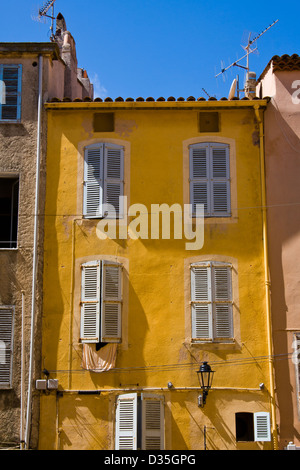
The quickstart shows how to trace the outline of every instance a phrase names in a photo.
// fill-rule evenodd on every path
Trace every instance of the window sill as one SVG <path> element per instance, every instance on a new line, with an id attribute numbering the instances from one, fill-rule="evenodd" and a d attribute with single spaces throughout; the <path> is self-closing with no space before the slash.
<path id="1" fill-rule="evenodd" d="M 96 220 L 100 221 L 105 220 L 116 220 L 114 221 L 123 220 L 124 218 L 124 216 L 113 217 L 105 216 L 96 215 L 98 216 L 91 216 L 83 215 L 82 218 L 82 220 Z"/>
<path id="2" fill-rule="evenodd" d="M 209 351 L 220 350 L 231 350 L 233 351 L 242 349 L 235 339 L 232 340 L 216 341 L 199 341 L 191 340 L 187 343 L 191 348 L 195 348 L 195 351 L 199 349 L 204 348 Z"/>
<path id="3" fill-rule="evenodd" d="M 204 216 L 204 224 L 226 224 L 237 223 L 238 221 L 238 216 L 232 214 L 228 216 L 221 215 L 223 216 Z M 196 223 L 196 221 L 200 219 L 193 216 L 192 216 L 192 221 L 195 225 Z"/>
<path id="4" fill-rule="evenodd" d="M 191 342 L 191 344 L 211 344 L 235 344 L 235 340 L 233 339 L 215 340 L 196 340 L 192 339 Z"/>
<path id="5" fill-rule="evenodd" d="M 22 124 L 21 120 L 0 120 L 0 124 Z"/>
<path id="6" fill-rule="evenodd" d="M 10 251 L 15 252 L 19 250 L 18 246 L 17 248 L 0 248 L 0 252 L 6 251 Z"/>
<path id="7" fill-rule="evenodd" d="M 228 214 L 219 214 L 221 215 L 214 214 L 212 215 L 204 214 L 204 219 L 209 219 L 214 218 L 218 219 L 221 218 L 225 218 L 227 219 L 232 217 L 232 213 Z M 200 218 L 198 217 L 197 217 L 195 213 L 194 215 L 193 213 L 192 218 L 195 219 Z"/>

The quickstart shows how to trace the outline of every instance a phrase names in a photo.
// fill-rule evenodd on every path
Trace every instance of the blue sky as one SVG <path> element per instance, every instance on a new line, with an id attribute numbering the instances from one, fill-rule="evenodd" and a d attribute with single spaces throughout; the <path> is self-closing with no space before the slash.
<path id="1" fill-rule="evenodd" d="M 257 41 L 258 53 L 250 54 L 250 68 L 259 76 L 273 55 L 300 53 L 299 3 L 295 1 L 283 2 L 278 0 L 255 2 L 236 1 L 168 0 L 86 0 L 55 0 L 55 15 L 61 12 L 66 19 L 67 27 L 76 41 L 78 65 L 87 70 L 95 85 L 96 95 L 103 97 L 145 97 L 193 97 L 207 96 L 203 89 L 210 95 L 219 98 L 228 95 L 231 83 L 238 73 L 242 86 L 244 79 L 244 70 L 234 66 L 224 75 L 216 79 L 215 75 L 221 70 L 221 62 L 226 66 L 243 56 L 244 52 L 241 46 L 246 44 L 249 32 L 257 35 L 275 20 L 280 21 Z M 1 0 L 0 42 L 49 42 L 49 21 L 45 24 L 34 21 L 32 17 L 37 15 L 39 7 L 45 4 L 46 0 L 15 0 L 8 2 Z"/>

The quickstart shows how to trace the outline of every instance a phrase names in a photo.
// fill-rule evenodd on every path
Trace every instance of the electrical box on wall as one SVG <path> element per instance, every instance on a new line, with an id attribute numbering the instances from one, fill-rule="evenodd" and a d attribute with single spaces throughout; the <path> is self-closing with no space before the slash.
<path id="1" fill-rule="evenodd" d="M 57 390 L 58 388 L 58 380 L 54 379 L 49 379 L 47 380 L 36 380 L 36 390 Z"/>
<path id="2" fill-rule="evenodd" d="M 58 388 L 58 380 L 53 379 L 49 379 L 47 382 L 47 386 L 48 390 L 57 390 Z"/>
<path id="3" fill-rule="evenodd" d="M 39 390 L 47 390 L 47 380 L 36 380 L 36 389 Z"/>

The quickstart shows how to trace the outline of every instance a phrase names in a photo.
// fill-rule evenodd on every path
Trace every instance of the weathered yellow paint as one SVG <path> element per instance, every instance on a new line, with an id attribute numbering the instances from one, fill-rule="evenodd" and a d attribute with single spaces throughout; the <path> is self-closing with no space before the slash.
<path id="1" fill-rule="evenodd" d="M 58 378 L 61 395 L 56 399 L 52 392 L 41 394 L 40 449 L 114 449 L 115 419 L 115 404 L 117 396 L 128 391 L 152 391 L 165 397 L 165 449 L 196 450 L 204 447 L 204 426 L 207 426 L 207 448 L 212 449 L 271 449 L 272 443 L 235 443 L 235 412 L 270 411 L 270 374 L 268 360 L 268 319 L 266 310 L 261 179 L 258 128 L 255 117 L 254 104 L 265 108 L 266 100 L 252 101 L 84 103 L 54 103 L 48 105 L 47 191 L 45 213 L 45 248 L 43 338 L 43 366 L 51 372 L 51 378 Z M 125 146 L 125 192 L 129 204 L 145 204 L 150 214 L 151 204 L 185 204 L 189 203 L 188 182 L 188 145 L 197 142 L 223 142 L 231 144 L 231 190 L 232 218 L 205 219 L 204 247 L 198 251 L 186 251 L 185 240 L 131 240 L 99 240 L 96 233 L 97 220 L 84 220 L 82 216 L 84 147 L 95 142 L 120 143 Z M 79 342 L 80 300 L 80 265 L 86 261 L 106 258 L 123 262 L 125 275 L 123 306 L 122 343 L 118 345 L 116 369 L 102 374 L 90 373 L 81 369 L 82 346 Z M 235 339 L 234 343 L 192 344 L 190 312 L 190 263 L 203 260 L 228 260 L 233 264 L 234 317 Z M 203 360 L 208 360 L 216 372 L 213 385 L 204 408 L 198 408 L 199 387 L 196 371 Z M 202 135 L 198 129 L 198 112 L 203 109 L 220 111 L 222 129 L 216 134 Z M 93 133 L 93 112 L 113 111 L 115 115 L 115 133 Z M 77 395 L 79 390 L 101 390 L 101 396 Z M 266 384 L 263 391 L 258 387 L 261 383 Z M 167 383 L 172 382 L 173 388 L 168 390 Z"/>

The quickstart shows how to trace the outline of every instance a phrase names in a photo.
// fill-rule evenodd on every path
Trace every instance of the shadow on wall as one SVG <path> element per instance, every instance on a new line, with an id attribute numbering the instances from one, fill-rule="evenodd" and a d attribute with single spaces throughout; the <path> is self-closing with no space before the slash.
<path id="1" fill-rule="evenodd" d="M 300 158 L 300 143 L 299 136 L 294 131 L 297 127 L 295 119 L 299 119 L 297 113 L 291 113 L 291 107 L 296 106 L 285 102 L 279 106 L 287 106 L 279 112 L 277 103 L 273 100 L 269 104 L 266 114 L 266 162 L 269 246 L 273 339 L 275 359 L 275 371 L 277 410 L 280 418 L 280 448 L 283 448 L 291 439 L 300 439 L 300 431 L 295 426 L 297 412 L 292 398 L 295 393 L 296 387 L 295 367 L 286 352 L 292 353 L 292 335 L 287 332 L 288 327 L 300 330 L 300 326 L 294 306 L 299 304 L 299 283 L 300 275 L 299 264 L 295 262 L 294 254 L 300 251 L 300 209 L 299 200 Z M 291 80 L 280 79 L 281 75 L 277 74 L 280 89 L 284 89 L 284 96 L 291 94 Z"/>

